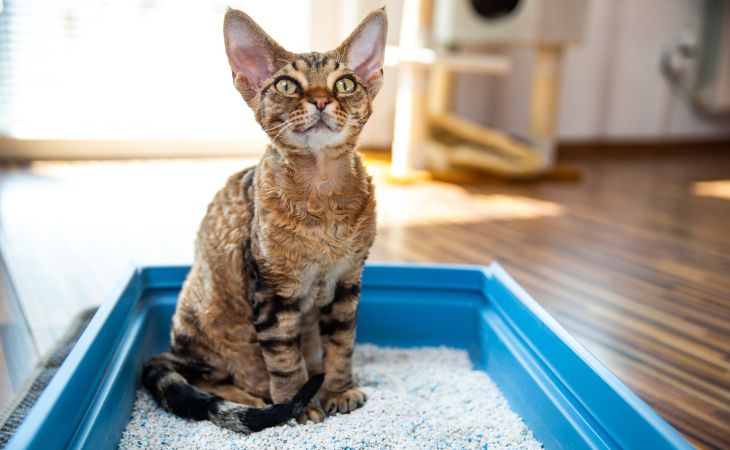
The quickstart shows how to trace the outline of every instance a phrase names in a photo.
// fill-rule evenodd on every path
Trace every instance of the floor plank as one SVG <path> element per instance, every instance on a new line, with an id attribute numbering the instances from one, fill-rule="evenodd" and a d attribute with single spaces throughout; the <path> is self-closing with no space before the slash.
<path id="1" fill-rule="evenodd" d="M 403 185 L 387 184 L 383 164 L 374 159 L 369 166 L 378 184 L 379 232 L 370 260 L 470 263 L 485 264 L 497 259 L 533 296 L 612 371 L 700 448 L 730 448 L 730 303 L 730 146 L 648 156 L 635 155 L 576 157 L 565 162 L 584 174 L 578 182 L 542 181 L 534 183 L 510 183 L 488 180 L 463 185 L 434 181 Z M 227 175 L 252 161 L 233 159 L 197 161 L 159 161 L 139 163 L 39 164 L 5 171 L 0 182 L 0 243 L 39 350 L 46 350 L 66 327 L 75 312 L 109 297 L 132 264 L 177 264 L 190 262 L 195 231 L 209 199 Z"/>

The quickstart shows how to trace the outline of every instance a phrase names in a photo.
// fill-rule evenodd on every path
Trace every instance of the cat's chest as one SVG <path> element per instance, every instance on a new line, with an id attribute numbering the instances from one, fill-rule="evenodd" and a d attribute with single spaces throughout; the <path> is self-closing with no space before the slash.
<path id="1" fill-rule="evenodd" d="M 258 229 L 259 244 L 262 250 L 263 257 L 280 270 L 295 270 L 303 273 L 302 285 L 307 286 L 317 280 L 326 284 L 331 284 L 329 279 L 322 280 L 321 274 L 332 274 L 335 278 L 351 265 L 364 243 L 365 230 L 361 223 L 354 221 L 346 214 L 334 214 L 330 212 L 328 217 L 324 219 L 320 217 L 314 218 L 302 213 L 281 211 L 264 215 Z"/>
<path id="2" fill-rule="evenodd" d="M 352 261 L 362 245 L 359 232 L 352 227 L 339 224 L 334 224 L 330 227 L 323 228 L 313 227 L 301 231 L 292 236 L 292 251 L 296 253 L 303 264 L 312 268 L 312 273 L 341 273 Z"/>
<path id="3" fill-rule="evenodd" d="M 322 307 L 331 302 L 336 286 L 344 273 L 351 269 L 350 261 L 343 260 L 333 265 L 327 267 L 312 265 L 305 270 L 302 277 L 302 283 L 300 295 L 302 302 L 301 306 L 303 310 L 307 311 L 313 306 Z"/>
<path id="4" fill-rule="evenodd" d="M 318 197 L 279 202 L 275 210 L 271 209 L 262 211 L 264 216 L 262 222 L 263 227 L 268 229 L 270 236 L 281 234 L 291 246 L 291 251 L 304 257 L 311 255 L 318 256 L 325 260 L 337 261 L 346 257 L 357 246 L 361 236 L 365 231 L 358 213 L 362 208 L 363 199 L 334 198 Z"/>

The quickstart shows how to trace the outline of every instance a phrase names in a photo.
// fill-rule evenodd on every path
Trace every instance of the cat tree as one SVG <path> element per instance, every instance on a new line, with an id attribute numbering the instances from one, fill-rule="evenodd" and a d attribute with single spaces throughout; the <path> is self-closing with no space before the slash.
<path id="1" fill-rule="evenodd" d="M 486 22 L 468 8 L 483 6 L 489 1 L 445 0 L 404 0 L 399 47 L 389 49 L 389 61 L 398 66 L 398 78 L 391 171 L 394 178 L 408 179 L 418 175 L 424 169 L 442 171 L 454 166 L 468 166 L 511 177 L 530 177 L 542 174 L 553 167 L 555 156 L 555 136 L 560 78 L 560 64 L 564 46 L 580 37 L 585 10 L 585 0 L 537 0 L 513 1 L 512 15 L 495 23 Z M 444 50 L 462 44 L 516 43 L 529 44 L 534 48 L 535 56 L 531 79 L 528 136 L 516 137 L 499 130 L 481 125 L 456 115 L 450 109 L 454 76 L 460 73 L 477 73 L 487 75 L 505 76 L 511 72 L 511 62 L 506 56 L 468 53 Z M 427 47 L 431 41 L 436 42 L 431 48 Z"/>

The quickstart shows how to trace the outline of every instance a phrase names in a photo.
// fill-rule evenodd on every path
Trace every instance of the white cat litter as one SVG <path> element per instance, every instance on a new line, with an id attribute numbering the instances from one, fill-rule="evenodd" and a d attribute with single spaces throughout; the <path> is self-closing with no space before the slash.
<path id="1" fill-rule="evenodd" d="M 542 449 L 541 445 L 517 414 L 511 410 L 505 398 L 485 372 L 473 370 L 466 352 L 442 347 L 410 349 L 386 348 L 369 345 L 358 345 L 354 354 L 353 369 L 356 382 L 369 398 L 363 407 L 349 414 L 328 417 L 323 423 L 300 425 L 294 421 L 249 435 L 243 435 L 218 427 L 207 421 L 198 422 L 181 419 L 161 409 L 146 391 L 139 390 L 130 423 L 124 431 L 120 449 L 415 449 Z"/>

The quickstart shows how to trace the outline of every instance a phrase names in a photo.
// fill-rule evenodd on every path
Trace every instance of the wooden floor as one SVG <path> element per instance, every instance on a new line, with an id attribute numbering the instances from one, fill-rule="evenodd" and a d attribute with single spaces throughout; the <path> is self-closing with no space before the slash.
<path id="1" fill-rule="evenodd" d="M 403 186 L 388 184 L 377 175 L 384 167 L 376 163 L 370 165 L 378 180 L 380 230 L 370 260 L 485 263 L 496 259 L 564 326 L 622 380 L 700 448 L 730 449 L 730 146 L 656 155 L 576 158 L 565 161 L 584 174 L 578 182 L 545 181 L 518 184 L 492 181 L 469 184 L 427 182 Z M 193 235 L 208 199 L 227 174 L 246 163 L 238 160 L 200 162 L 175 161 L 129 164 L 41 165 L 6 172 L 0 187 L 0 223 L 3 234 L 2 247 L 39 351 L 46 349 L 65 327 L 74 312 L 109 295 L 131 262 L 185 263 L 191 259 Z"/>

